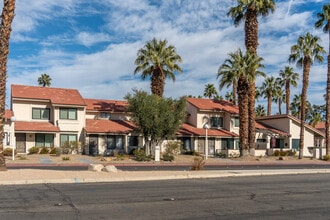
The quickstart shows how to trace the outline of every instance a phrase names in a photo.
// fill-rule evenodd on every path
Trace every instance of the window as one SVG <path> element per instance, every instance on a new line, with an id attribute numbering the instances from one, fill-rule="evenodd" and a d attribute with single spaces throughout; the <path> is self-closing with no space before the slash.
<path id="1" fill-rule="evenodd" d="M 49 120 L 50 118 L 50 109 L 48 108 L 32 108 L 32 119 L 36 119 Z"/>
<path id="2" fill-rule="evenodd" d="M 234 125 L 235 127 L 239 127 L 239 117 L 235 117 L 234 120 Z"/>
<path id="3" fill-rule="evenodd" d="M 70 144 L 70 142 L 77 142 L 77 135 L 75 134 L 61 134 L 60 137 L 60 146 L 62 146 Z"/>
<path id="4" fill-rule="evenodd" d="M 234 139 L 230 138 L 223 138 L 222 137 L 221 142 L 222 149 L 235 149 L 235 144 Z"/>
<path id="5" fill-rule="evenodd" d="M 210 123 L 211 127 L 223 127 L 223 117 L 211 117 L 210 119 Z"/>
<path id="6" fill-rule="evenodd" d="M 52 134 L 43 134 L 37 133 L 36 136 L 36 141 L 35 145 L 39 147 L 53 147 L 54 145 L 54 135 Z"/>
<path id="7" fill-rule="evenodd" d="M 100 118 L 105 119 L 110 119 L 110 113 L 108 112 L 101 112 L 100 117 Z"/>
<path id="8" fill-rule="evenodd" d="M 106 143 L 107 145 L 107 149 L 123 149 L 123 136 L 116 136 L 111 135 L 107 136 Z"/>
<path id="9" fill-rule="evenodd" d="M 73 120 L 77 120 L 77 109 L 73 108 L 60 108 L 60 119 L 66 119 Z"/>
<path id="10" fill-rule="evenodd" d="M 138 136 L 128 136 L 128 146 L 138 146 L 139 144 Z"/>

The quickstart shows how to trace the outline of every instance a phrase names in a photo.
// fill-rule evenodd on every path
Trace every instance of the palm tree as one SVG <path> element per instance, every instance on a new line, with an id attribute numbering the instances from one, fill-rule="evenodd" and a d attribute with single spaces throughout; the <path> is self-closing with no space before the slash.
<path id="1" fill-rule="evenodd" d="M 281 116 L 282 112 L 282 103 L 286 100 L 286 96 L 283 89 L 282 88 L 284 84 L 284 83 L 281 78 L 276 78 L 275 83 L 275 90 L 272 99 L 272 101 L 278 104 L 278 112 Z"/>
<path id="2" fill-rule="evenodd" d="M 245 44 L 246 50 L 251 52 L 257 54 L 258 40 L 258 16 L 267 16 L 270 12 L 274 12 L 275 8 L 275 2 L 272 0 L 237 0 L 237 6 L 229 9 L 231 10 L 226 14 L 234 19 L 234 25 L 237 27 L 244 19 L 245 23 L 244 27 L 245 33 Z M 252 79 L 248 97 L 249 99 L 248 103 L 249 109 L 249 138 L 250 154 L 254 156 L 255 146 L 255 79 L 256 78 Z"/>
<path id="3" fill-rule="evenodd" d="M 3 10 L 1 15 L 0 38 L 0 170 L 3 171 L 7 170 L 5 159 L 3 152 L 4 123 L 5 119 L 4 117 L 5 113 L 6 88 L 7 70 L 7 65 L 9 49 L 9 42 L 12 29 L 11 27 L 15 14 L 14 12 L 15 8 L 15 0 L 3 0 Z"/>
<path id="4" fill-rule="evenodd" d="M 260 64 L 263 59 L 257 56 L 256 54 L 248 52 L 244 55 L 240 49 L 237 52 L 228 54 L 230 58 L 232 64 L 230 69 L 227 71 L 235 71 L 238 77 L 237 86 L 238 101 L 239 109 L 239 115 L 240 121 L 239 125 L 240 145 L 240 156 L 244 157 L 248 155 L 249 148 L 248 137 L 249 139 L 248 130 L 248 101 L 250 82 L 258 75 L 265 75 L 261 72 L 257 70 L 264 65 Z"/>
<path id="5" fill-rule="evenodd" d="M 267 115 L 266 114 L 264 106 L 259 104 L 256 108 L 256 116 L 259 117 Z"/>
<path id="6" fill-rule="evenodd" d="M 303 68 L 303 83 L 301 97 L 301 108 L 300 129 L 301 127 L 300 134 L 300 142 L 299 159 L 303 159 L 304 139 L 304 132 L 305 116 L 306 108 L 305 110 L 306 103 L 307 93 L 309 78 L 310 68 L 314 61 L 322 62 L 324 57 L 320 54 L 324 54 L 325 52 L 324 48 L 319 44 L 320 38 L 308 33 L 305 35 L 299 36 L 297 43 L 291 47 L 291 53 L 289 57 L 289 62 L 291 63 L 295 62 L 298 68 Z"/>
<path id="7" fill-rule="evenodd" d="M 284 84 L 285 84 L 285 91 L 286 99 L 285 97 L 286 103 L 286 114 L 289 114 L 290 110 L 290 86 L 294 86 L 295 87 L 297 86 L 297 82 L 299 79 L 299 74 L 295 72 L 294 71 L 292 67 L 286 66 L 285 66 L 284 70 L 280 70 L 279 74 L 282 79 Z"/>
<path id="8" fill-rule="evenodd" d="M 234 94 L 231 92 L 226 92 L 225 97 L 226 100 L 233 103 L 234 105 L 233 99 L 234 101 Z"/>
<path id="9" fill-rule="evenodd" d="M 204 93 L 204 97 L 208 97 L 210 100 L 213 96 L 214 98 L 219 96 L 218 95 L 218 94 L 213 84 L 206 84 L 205 86 Z"/>
<path id="10" fill-rule="evenodd" d="M 323 5 L 322 10 L 322 12 L 317 14 L 317 16 L 319 20 L 315 23 L 315 27 L 318 28 L 322 28 L 324 32 L 324 33 L 328 33 L 329 37 L 329 47 L 327 59 L 328 59 L 327 79 L 326 96 L 326 127 L 325 133 L 326 139 L 325 137 L 326 143 L 326 155 L 330 154 L 330 103 L 330 4 L 326 4 L 328 5 Z"/>
<path id="11" fill-rule="evenodd" d="M 235 64 L 233 62 L 235 61 L 231 59 L 226 59 L 224 63 L 219 67 L 217 75 L 217 78 L 221 77 L 219 84 L 219 89 L 222 90 L 225 85 L 228 89 L 229 86 L 232 86 L 232 102 L 235 106 L 236 104 L 237 84 L 237 82 L 239 77 L 237 71 L 232 71 Z"/>
<path id="12" fill-rule="evenodd" d="M 137 74 L 138 72 L 142 72 L 141 76 L 144 81 L 147 77 L 151 77 L 151 92 L 157 96 L 162 97 L 164 92 L 165 80 L 167 77 L 175 81 L 175 76 L 174 72 L 182 72 L 181 67 L 177 64 L 182 62 L 181 58 L 176 52 L 175 47 L 171 45 L 167 45 L 167 40 L 157 40 L 154 38 L 145 44 L 143 48 L 139 49 L 135 62 L 136 68 L 133 74 Z"/>
<path id="13" fill-rule="evenodd" d="M 301 94 L 299 95 L 295 94 L 293 99 L 290 105 L 290 107 L 291 115 L 292 115 L 298 118 L 301 118 L 301 110 L 300 112 L 301 106 Z"/>
<path id="14" fill-rule="evenodd" d="M 273 94 L 276 92 L 276 81 L 274 77 L 272 75 L 271 77 L 267 77 L 260 87 L 260 91 L 264 98 L 267 98 L 267 116 L 269 116 L 271 115 L 272 101 Z"/>
<path id="15" fill-rule="evenodd" d="M 42 73 L 40 77 L 38 77 L 38 84 L 43 86 L 44 87 L 48 86 L 48 88 L 51 84 L 51 80 L 52 80 L 48 74 L 44 73 L 43 75 Z"/>

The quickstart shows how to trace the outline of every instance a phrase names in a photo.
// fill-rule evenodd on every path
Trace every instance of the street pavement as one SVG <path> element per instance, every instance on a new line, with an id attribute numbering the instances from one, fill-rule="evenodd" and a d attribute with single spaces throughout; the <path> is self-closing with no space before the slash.
<path id="1" fill-rule="evenodd" d="M 162 170 L 142 171 L 125 171 L 119 170 L 116 172 L 97 171 L 81 170 L 77 171 L 67 170 L 38 169 L 38 166 L 44 165 L 53 166 L 61 166 L 64 162 L 53 161 L 46 157 L 41 156 L 34 160 L 23 161 L 15 160 L 7 160 L 7 171 L 0 171 L 0 185 L 31 184 L 56 183 L 79 183 L 102 182 L 138 181 L 164 180 L 173 179 L 210 178 L 228 177 L 251 176 L 278 175 L 292 175 L 318 173 L 330 173 L 330 169 L 326 168 L 306 169 L 275 169 L 239 170 L 235 169 L 217 170 L 203 170 L 195 171 L 191 170 L 171 171 Z M 250 161 L 222 159 L 215 160 L 209 159 L 206 164 L 210 165 L 214 164 L 235 165 L 239 164 L 244 165 L 258 164 L 262 165 L 269 164 L 276 166 L 276 164 L 280 165 L 287 164 L 328 164 L 328 162 L 314 159 L 300 160 L 286 160 L 282 161 L 276 160 L 254 160 Z M 80 163 L 67 163 L 66 166 L 85 166 L 90 163 L 95 164 L 100 164 L 104 167 L 108 165 L 124 165 L 126 162 L 100 163 L 93 158 L 85 157 L 83 159 L 79 158 Z M 141 164 L 145 166 L 153 166 L 162 164 L 171 167 L 171 163 L 160 163 L 150 162 Z M 25 168 L 19 169 L 10 169 L 16 166 L 36 166 L 36 168 L 30 169 Z M 186 165 L 188 168 L 191 162 L 184 161 L 179 163 L 172 163 L 173 165 Z M 134 163 L 130 162 L 130 166 L 140 166 L 141 163 Z"/>

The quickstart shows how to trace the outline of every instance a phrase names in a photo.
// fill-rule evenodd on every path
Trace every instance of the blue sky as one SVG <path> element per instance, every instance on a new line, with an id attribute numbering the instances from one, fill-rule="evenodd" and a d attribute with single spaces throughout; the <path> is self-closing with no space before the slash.
<path id="1" fill-rule="evenodd" d="M 37 78 L 43 73 L 47 73 L 52 79 L 52 87 L 69 88 L 78 89 L 84 98 L 114 99 L 120 100 L 134 88 L 150 91 L 150 82 L 141 80 L 139 75 L 134 75 L 134 62 L 138 49 L 154 37 L 161 39 L 167 39 L 169 43 L 175 46 L 184 61 L 181 65 L 183 73 L 176 75 L 176 82 L 166 81 L 164 96 L 176 98 L 185 95 L 202 96 L 206 84 L 211 83 L 218 87 L 217 70 L 227 57 L 229 52 L 233 52 L 240 48 L 244 49 L 244 26 L 234 27 L 232 20 L 226 14 L 230 8 L 237 3 L 233 0 L 168 0 L 164 1 L 152 0 L 64 0 L 58 1 L 48 0 L 32 1 L 16 0 L 16 14 L 13 24 L 8 65 L 7 96 L 10 96 L 10 84 L 16 84 L 37 85 Z M 316 14 L 328 0 L 283 0 L 276 2 L 276 12 L 267 17 L 259 19 L 259 44 L 258 54 L 263 57 L 266 67 L 263 71 L 268 75 L 277 77 L 279 70 L 283 69 L 287 62 L 291 46 L 296 43 L 298 36 L 304 34 L 308 31 L 322 39 L 321 45 L 328 51 L 328 35 L 319 30 L 314 30 L 314 24 L 317 19 Z M 308 98 L 312 104 L 324 104 L 323 94 L 325 94 L 327 63 L 319 64 L 315 63 L 311 70 Z M 293 89 L 293 94 L 299 94 L 301 90 L 301 79 L 297 88 Z M 260 99 L 259 104 L 266 104 L 266 99 Z M 259 78 L 256 84 L 260 85 L 263 79 Z M 227 90 L 225 88 L 220 94 L 224 96 Z M 301 75 L 302 69 L 294 69 Z M 277 111 L 275 103 L 273 113 Z"/>

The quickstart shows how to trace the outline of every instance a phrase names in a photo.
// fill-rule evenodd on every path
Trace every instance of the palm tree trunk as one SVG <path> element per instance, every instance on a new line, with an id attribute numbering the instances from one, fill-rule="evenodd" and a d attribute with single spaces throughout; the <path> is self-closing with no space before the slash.
<path id="1" fill-rule="evenodd" d="M 289 115 L 290 113 L 290 84 L 288 80 L 287 79 L 285 87 L 286 91 L 286 114 Z"/>
<path id="2" fill-rule="evenodd" d="M 151 90 L 152 94 L 156 95 L 160 97 L 164 96 L 163 95 L 165 83 L 165 80 L 164 75 L 161 69 L 162 68 L 156 68 L 153 73 L 151 77 Z"/>
<path id="3" fill-rule="evenodd" d="M 278 106 L 279 114 L 281 115 L 282 114 L 281 110 L 282 102 L 280 99 L 278 102 Z"/>
<path id="4" fill-rule="evenodd" d="M 15 0 L 4 0 L 4 5 L 1 17 L 0 38 L 0 170 L 7 170 L 5 160 L 3 153 L 4 146 L 3 145 L 4 123 L 6 91 L 7 65 L 8 56 L 9 50 L 9 42 L 11 30 L 11 26 L 13 18 L 14 18 Z"/>
<path id="5" fill-rule="evenodd" d="M 257 13 L 253 5 L 247 9 L 244 31 L 245 29 L 245 46 L 247 51 L 257 54 L 258 40 L 258 24 Z M 249 150 L 251 155 L 254 156 L 255 152 L 255 80 L 253 80 L 250 85 L 248 89 L 249 93 L 248 98 L 248 113 L 249 117 L 248 122 L 248 129 L 249 133 L 248 134 Z"/>
<path id="6" fill-rule="evenodd" d="M 248 104 L 248 100 L 249 96 L 248 92 L 249 90 L 249 86 L 247 82 L 245 77 L 240 77 L 238 81 L 238 100 L 239 110 L 240 122 L 239 126 L 240 142 L 240 157 L 244 157 L 248 155 Z"/>
<path id="7" fill-rule="evenodd" d="M 329 129 L 330 123 L 330 49 L 329 47 L 328 62 L 327 79 L 326 97 L 326 123 L 325 127 L 326 135 L 325 139 L 326 141 L 326 155 L 329 155 L 330 153 L 330 127 Z M 330 36 L 329 37 L 329 43 L 330 41 Z M 329 33 L 330 34 L 330 30 Z"/>
<path id="8" fill-rule="evenodd" d="M 300 112 L 301 116 L 300 125 L 300 138 L 299 155 L 299 159 L 302 159 L 303 157 L 304 145 L 304 135 L 305 125 L 306 111 L 306 107 L 307 93 L 310 68 L 311 64 L 310 59 L 306 58 L 304 58 L 303 71 L 303 83 L 301 99 L 301 105 Z"/>
<path id="9" fill-rule="evenodd" d="M 248 105 L 249 125 L 249 138 L 248 136 L 249 144 L 249 153 L 251 156 L 255 156 L 255 117 L 255 81 L 253 80 L 252 84 L 249 89 L 249 101 Z"/>
<path id="10" fill-rule="evenodd" d="M 233 104 L 236 105 L 237 101 L 236 96 L 237 98 L 237 86 L 236 79 L 234 83 L 233 81 Z"/>
<path id="11" fill-rule="evenodd" d="M 270 116 L 271 115 L 272 101 L 272 95 L 270 95 L 272 94 L 268 95 L 267 100 L 267 116 Z"/>
<path id="12" fill-rule="evenodd" d="M 245 44 L 247 51 L 254 52 L 252 53 L 257 53 L 258 41 L 258 25 L 257 12 L 252 8 L 248 8 L 246 13 L 245 28 L 244 26 L 245 32 Z"/>

